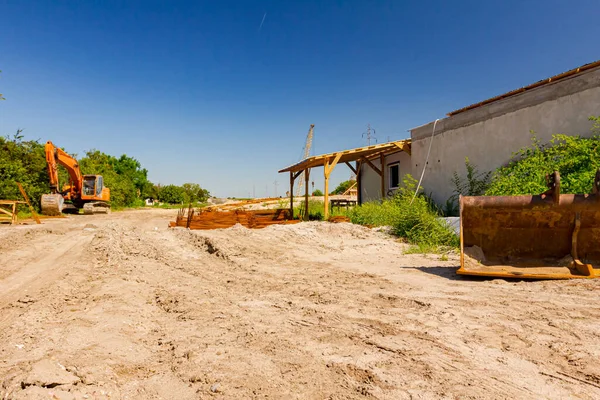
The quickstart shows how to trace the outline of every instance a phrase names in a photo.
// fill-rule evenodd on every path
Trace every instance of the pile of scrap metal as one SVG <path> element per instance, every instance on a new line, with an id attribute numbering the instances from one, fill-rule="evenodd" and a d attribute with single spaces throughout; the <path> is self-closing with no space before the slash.
<path id="1" fill-rule="evenodd" d="M 191 207 L 180 209 L 177 216 L 176 221 L 170 223 L 169 227 L 183 227 L 191 229 L 204 230 L 227 228 L 240 224 L 247 228 L 255 229 L 264 228 L 271 225 L 290 224 L 301 222 L 299 220 L 290 218 L 290 209 L 271 209 L 250 211 L 241 209 L 226 211 L 207 209 L 195 209 Z"/>
<path id="2" fill-rule="evenodd" d="M 459 274 L 491 277 L 541 279 L 600 278 L 600 169 L 595 176 L 591 194 L 560 194 L 560 176 L 557 171 L 547 177 L 549 190 L 540 195 L 502 196 L 460 196 L 460 230 L 461 248 Z"/>

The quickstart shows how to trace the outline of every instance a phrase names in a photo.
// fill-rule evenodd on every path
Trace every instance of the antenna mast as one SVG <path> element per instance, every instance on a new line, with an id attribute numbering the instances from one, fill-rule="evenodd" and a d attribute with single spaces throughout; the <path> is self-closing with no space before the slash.
<path id="1" fill-rule="evenodd" d="M 377 141 L 375 137 L 375 129 L 371 129 L 370 122 L 367 126 L 367 131 L 362 134 L 363 138 L 366 134 L 367 139 L 367 143 L 369 147 L 371 144 L 371 139 L 374 138 L 376 143 Z"/>

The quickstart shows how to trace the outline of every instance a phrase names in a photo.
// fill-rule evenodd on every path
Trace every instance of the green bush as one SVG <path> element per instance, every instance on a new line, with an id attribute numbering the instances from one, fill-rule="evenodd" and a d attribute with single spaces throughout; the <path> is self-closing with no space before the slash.
<path id="1" fill-rule="evenodd" d="M 600 165 L 600 117 L 589 117 L 594 123 L 592 130 L 594 134 L 592 138 L 585 138 L 560 134 L 554 135 L 550 143 L 542 145 L 532 132 L 532 144 L 515 153 L 510 164 L 495 171 L 486 195 L 507 195 L 540 194 L 547 190 L 545 176 L 555 171 L 559 171 L 561 178 L 561 193 L 590 193 L 594 176 Z"/>
<path id="2" fill-rule="evenodd" d="M 316 190 L 312 192 L 312 196 L 324 196 L 323 192 L 321 190 L 317 189 Z"/>
<path id="3" fill-rule="evenodd" d="M 49 192 L 49 181 L 44 150 L 44 145 L 36 141 L 25 141 L 19 130 L 15 135 L 11 137 L 0 137 L 0 199 L 13 200 L 23 200 L 23 199 L 15 182 L 20 182 L 23 186 L 34 207 L 39 211 L 41 195 Z M 26 209 L 26 207 L 20 207 L 20 209 Z"/>
<path id="4" fill-rule="evenodd" d="M 459 238 L 439 217 L 437 210 L 433 207 L 428 199 L 423 193 L 419 193 L 415 198 L 414 194 L 417 186 L 417 181 L 408 174 L 404 178 L 402 187 L 398 190 L 393 198 L 384 200 L 380 203 L 367 203 L 353 209 L 349 214 L 351 221 L 358 224 L 374 226 L 391 226 L 394 234 L 404 239 L 409 243 L 416 245 L 423 251 L 434 251 L 444 247 L 459 247 Z"/>

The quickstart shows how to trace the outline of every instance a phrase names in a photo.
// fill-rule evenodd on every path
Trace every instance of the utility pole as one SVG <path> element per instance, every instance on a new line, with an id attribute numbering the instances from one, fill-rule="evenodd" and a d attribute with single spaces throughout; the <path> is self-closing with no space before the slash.
<path id="1" fill-rule="evenodd" d="M 367 127 L 367 131 L 362 134 L 362 136 L 363 138 L 366 134 L 367 139 L 367 143 L 369 147 L 371 144 L 371 139 L 373 138 L 375 141 L 376 143 L 375 133 L 375 129 L 371 128 L 370 123 L 369 123 Z"/>
<path id="2" fill-rule="evenodd" d="M 273 182 L 275 190 L 275 196 L 273 197 L 277 197 L 277 190 L 278 182 L 276 181 Z"/>

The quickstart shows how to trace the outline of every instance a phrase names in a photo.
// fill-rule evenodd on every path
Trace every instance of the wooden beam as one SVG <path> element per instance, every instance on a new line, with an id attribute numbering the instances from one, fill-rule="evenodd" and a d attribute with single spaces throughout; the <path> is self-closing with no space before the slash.
<path id="1" fill-rule="evenodd" d="M 296 177 L 294 173 L 290 171 L 290 219 L 293 219 L 294 215 L 293 199 L 294 181 Z"/>
<path id="2" fill-rule="evenodd" d="M 357 179 L 357 204 L 360 205 L 362 204 L 362 171 L 361 173 L 362 168 L 362 164 L 360 161 L 356 161 Z"/>
<path id="3" fill-rule="evenodd" d="M 307 221 L 309 220 L 309 181 L 310 169 L 306 169 L 304 172 L 306 173 L 304 174 L 305 180 L 305 199 L 304 216 L 304 220 Z"/>
<path id="4" fill-rule="evenodd" d="M 324 179 L 325 177 L 324 186 L 324 219 L 326 220 L 328 219 L 329 209 L 329 195 L 328 191 L 329 187 L 329 159 L 325 159 L 324 170 Z"/>
<path id="5" fill-rule="evenodd" d="M 363 157 L 364 158 L 361 158 L 362 161 L 367 163 L 377 174 L 381 176 L 382 175 L 382 171 L 377 168 L 372 162 L 367 159 Z"/>
<path id="6" fill-rule="evenodd" d="M 325 169 L 325 174 L 329 176 L 337 164 L 343 153 L 336 153 L 334 160 L 330 163 L 329 164 L 329 160 L 330 159 L 326 160 Z"/>
<path id="7" fill-rule="evenodd" d="M 329 178 L 331 173 L 334 169 L 337 164 L 343 153 L 339 152 L 341 153 L 336 153 L 335 157 L 330 164 L 329 159 L 325 160 L 324 171 L 325 177 L 324 210 L 324 219 L 328 221 L 329 215 L 329 195 L 328 191 L 329 187 Z"/>
<path id="8" fill-rule="evenodd" d="M 411 146 L 409 143 L 405 142 L 400 143 L 396 142 L 394 144 L 401 150 L 405 152 L 409 155 L 411 155 Z"/>
<path id="9" fill-rule="evenodd" d="M 33 217 L 37 224 L 41 224 L 41 222 L 35 210 L 32 206 L 29 199 L 20 182 L 17 182 L 18 187 L 28 206 Z"/>
<path id="10" fill-rule="evenodd" d="M 297 179 L 300 174 L 302 174 L 303 171 L 298 171 L 293 177 L 294 181 Z"/>
<path id="11" fill-rule="evenodd" d="M 382 200 L 384 200 L 386 196 L 385 187 L 385 155 L 381 153 L 380 157 L 381 171 L 380 177 L 381 175 L 381 196 Z"/>
<path id="12" fill-rule="evenodd" d="M 345 163 L 351 170 L 355 175 L 359 175 L 357 173 L 357 171 L 349 162 L 345 162 Z"/>

